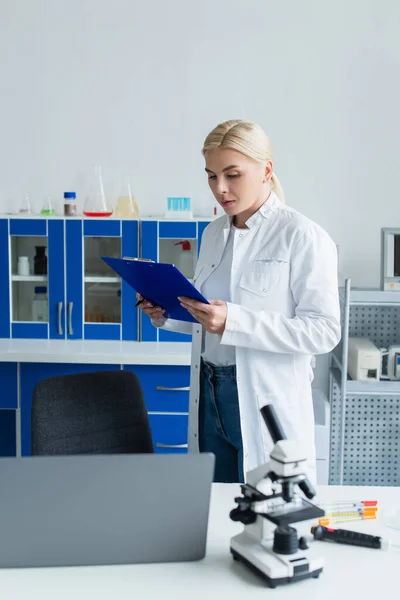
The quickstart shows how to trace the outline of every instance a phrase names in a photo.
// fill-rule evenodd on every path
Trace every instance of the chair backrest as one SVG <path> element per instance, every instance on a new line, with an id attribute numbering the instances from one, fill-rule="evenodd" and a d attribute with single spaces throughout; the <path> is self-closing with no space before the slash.
<path id="1" fill-rule="evenodd" d="M 129 371 L 102 371 L 54 377 L 39 382 L 34 388 L 32 402 L 31 429 L 31 455 L 107 454 L 126 453 L 153 453 L 152 437 L 141 385 L 137 376 Z"/>

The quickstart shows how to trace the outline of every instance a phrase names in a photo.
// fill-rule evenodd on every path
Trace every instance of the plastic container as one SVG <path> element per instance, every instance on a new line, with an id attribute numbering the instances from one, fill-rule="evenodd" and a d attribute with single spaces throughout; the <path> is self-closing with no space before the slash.
<path id="1" fill-rule="evenodd" d="M 84 206 L 83 213 L 85 216 L 94 218 L 109 217 L 111 216 L 113 212 L 106 199 L 102 177 L 102 171 L 100 166 L 95 166 L 94 178 L 91 189 Z"/>
<path id="2" fill-rule="evenodd" d="M 189 279 L 193 277 L 194 272 L 194 268 L 193 253 L 191 247 L 190 241 L 186 240 L 173 244 L 176 246 L 181 244 L 181 250 L 179 258 L 177 264 L 178 269 Z"/>
<path id="3" fill-rule="evenodd" d="M 76 193 L 74 192 L 64 192 L 64 216 L 76 216 L 77 211 L 76 200 Z"/>
<path id="4" fill-rule="evenodd" d="M 35 246 L 36 253 L 34 257 L 34 275 L 47 275 L 47 265 L 46 246 Z"/>
<path id="5" fill-rule="evenodd" d="M 119 198 L 118 197 L 117 205 L 114 212 L 114 216 L 119 218 L 136 219 L 139 217 L 139 209 L 135 198 L 132 194 L 130 182 L 129 177 L 125 177 L 124 181 Z"/>
<path id="6" fill-rule="evenodd" d="M 18 275 L 25 276 L 29 276 L 30 272 L 29 259 L 27 256 L 20 256 L 18 259 L 18 265 L 17 269 L 18 271 Z"/>
<path id="7" fill-rule="evenodd" d="M 191 198 L 187 197 L 167 197 L 167 208 L 164 214 L 164 218 L 173 219 L 189 219 L 193 218 L 193 215 L 191 207 Z"/>
<path id="8" fill-rule="evenodd" d="M 48 307 L 47 288 L 39 286 L 34 288 L 35 295 L 32 304 L 32 321 L 44 322 L 48 321 Z"/>

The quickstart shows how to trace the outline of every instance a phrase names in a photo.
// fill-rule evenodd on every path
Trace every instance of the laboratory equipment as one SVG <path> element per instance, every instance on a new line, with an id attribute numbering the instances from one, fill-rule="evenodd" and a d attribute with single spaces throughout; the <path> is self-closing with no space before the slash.
<path id="1" fill-rule="evenodd" d="M 110 217 L 113 211 L 107 201 L 104 189 L 101 166 L 96 165 L 94 171 L 94 178 L 87 198 L 85 203 L 83 212 L 85 216 L 98 218 L 101 217 Z"/>
<path id="2" fill-rule="evenodd" d="M 400 380 L 400 345 L 391 345 L 387 348 L 380 348 L 381 354 L 382 365 L 381 374 L 381 379 L 397 381 Z"/>
<path id="3" fill-rule="evenodd" d="M 31 207 L 30 200 L 28 195 L 25 195 L 22 201 L 19 209 L 19 213 L 24 214 L 31 214 Z"/>
<path id="4" fill-rule="evenodd" d="M 36 253 L 34 257 L 34 275 L 47 275 L 47 265 L 46 246 L 35 246 Z"/>
<path id="5" fill-rule="evenodd" d="M 76 200 L 76 193 L 74 192 L 64 192 L 64 216 L 75 216 L 77 211 Z"/>
<path id="6" fill-rule="evenodd" d="M 379 381 L 381 372 L 381 351 L 368 338 L 358 337 L 349 337 L 348 344 L 348 373 L 353 380 L 360 381 Z"/>
<path id="7" fill-rule="evenodd" d="M 247 483 L 241 485 L 242 496 L 234 499 L 238 506 L 230 512 L 230 516 L 233 521 L 238 521 L 244 524 L 244 531 L 231 539 L 230 547 L 232 555 L 258 574 L 272 587 L 301 580 L 310 577 L 317 578 L 323 570 L 324 562 L 315 546 L 309 548 L 305 537 L 309 526 L 304 531 L 304 535 L 299 537 L 296 528 L 289 526 L 294 523 L 301 523 L 324 516 L 324 511 L 296 493 L 296 485 L 310 501 L 316 494 L 304 471 L 306 458 L 294 441 L 287 440 L 273 407 L 270 403 L 262 408 L 261 412 L 275 445 L 271 453 L 269 462 L 247 473 Z"/>
<path id="8" fill-rule="evenodd" d="M 191 207 L 191 198 L 187 197 L 168 197 L 166 201 L 167 205 L 167 208 L 164 214 L 164 218 L 177 219 L 189 219 L 193 218 L 193 215 Z"/>
<path id="9" fill-rule="evenodd" d="M 181 246 L 181 252 L 180 252 L 177 265 L 180 271 L 189 279 L 193 277 L 194 271 L 194 256 L 192 251 L 191 244 L 189 240 L 181 241 L 174 244 L 174 246 Z"/>
<path id="10" fill-rule="evenodd" d="M 385 291 L 400 291 L 400 228 L 382 228 L 381 233 L 381 289 Z"/>
<path id="11" fill-rule="evenodd" d="M 35 295 L 32 304 L 32 321 L 46 322 L 48 319 L 48 307 L 47 288 L 45 287 L 39 286 L 34 288 Z"/>
<path id="12" fill-rule="evenodd" d="M 18 259 L 18 275 L 25 276 L 29 276 L 30 272 L 29 262 L 29 258 L 26 256 L 20 256 Z"/>
<path id="13" fill-rule="evenodd" d="M 114 216 L 119 218 L 123 218 L 136 219 L 139 217 L 139 209 L 135 198 L 132 194 L 131 186 L 129 177 L 127 175 L 124 180 L 120 196 L 119 196 L 116 207 L 114 212 Z"/>
<path id="14" fill-rule="evenodd" d="M 338 543 L 364 547 L 375 549 L 393 549 L 400 550 L 400 544 L 394 544 L 388 540 L 383 539 L 382 537 L 348 530 L 331 528 L 319 525 L 311 527 L 311 533 L 313 534 L 314 540 L 323 541 L 332 541 Z"/>
<path id="15" fill-rule="evenodd" d="M 54 216 L 55 214 L 55 210 L 52 204 L 52 201 L 50 195 L 47 195 L 45 199 L 42 207 L 40 213 L 43 216 Z"/>

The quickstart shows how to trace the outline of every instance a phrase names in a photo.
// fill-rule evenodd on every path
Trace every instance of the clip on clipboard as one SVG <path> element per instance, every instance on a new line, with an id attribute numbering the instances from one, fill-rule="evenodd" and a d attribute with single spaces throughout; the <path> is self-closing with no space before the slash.
<path id="1" fill-rule="evenodd" d="M 149 259 L 124 257 L 118 258 L 102 256 L 102 260 L 107 264 L 127 283 L 148 301 L 165 309 L 164 316 L 171 319 L 197 323 L 196 319 L 180 304 L 178 297 L 185 297 L 208 304 L 208 301 L 179 270 L 175 265 L 166 263 L 158 263 Z"/>

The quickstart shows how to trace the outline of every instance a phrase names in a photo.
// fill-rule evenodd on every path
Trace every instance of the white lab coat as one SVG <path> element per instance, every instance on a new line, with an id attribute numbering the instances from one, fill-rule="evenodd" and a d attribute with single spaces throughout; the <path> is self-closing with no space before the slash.
<path id="1" fill-rule="evenodd" d="M 244 473 L 268 461 L 273 445 L 268 431 L 262 419 L 260 408 L 268 403 L 273 403 L 288 438 L 297 440 L 306 453 L 310 478 L 316 482 L 315 463 L 314 420 L 311 384 L 313 376 L 312 363 L 313 355 L 330 352 L 340 340 L 340 313 L 337 274 L 337 249 L 330 237 L 320 226 L 279 201 L 274 193 L 246 225 L 255 230 L 234 248 L 231 276 L 231 300 L 228 304 L 226 324 L 220 343 L 235 346 L 238 392 L 244 453 Z M 205 344 L 201 326 L 167 319 L 163 328 L 193 334 L 192 347 L 189 422 L 189 451 L 198 451 L 198 421 L 200 356 Z M 229 233 L 230 218 L 224 215 L 210 223 L 204 231 L 194 279 L 196 287 L 201 291 L 203 284 L 220 262 Z"/>

